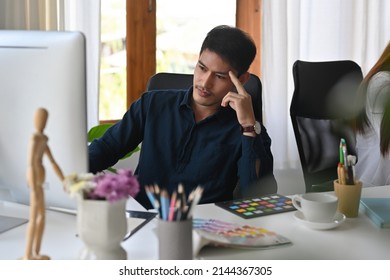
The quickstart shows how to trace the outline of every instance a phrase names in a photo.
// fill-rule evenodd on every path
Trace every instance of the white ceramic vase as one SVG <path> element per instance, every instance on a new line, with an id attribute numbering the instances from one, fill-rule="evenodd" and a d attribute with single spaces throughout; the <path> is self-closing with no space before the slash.
<path id="1" fill-rule="evenodd" d="M 122 242 L 127 232 L 127 222 L 125 210 L 126 204 L 126 200 L 124 199 L 114 203 L 102 200 L 90 200 L 80 198 L 78 201 L 78 211 L 77 216 L 78 232 L 81 239 L 85 245 L 87 252 L 83 258 L 97 259 L 102 260 L 122 260 L 127 259 L 127 254 L 121 245 Z"/>

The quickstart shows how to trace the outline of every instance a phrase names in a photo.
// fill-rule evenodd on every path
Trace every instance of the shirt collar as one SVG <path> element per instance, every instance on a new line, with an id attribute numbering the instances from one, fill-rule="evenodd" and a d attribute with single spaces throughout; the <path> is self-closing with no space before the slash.
<path id="1" fill-rule="evenodd" d="M 220 110 L 212 117 L 216 117 L 219 121 L 225 121 L 231 118 L 232 117 L 232 113 L 235 117 L 235 112 L 232 108 L 228 106 L 229 107 L 221 107 Z M 191 86 L 187 91 L 184 96 L 183 100 L 181 101 L 180 106 L 182 108 L 188 108 L 192 110 L 191 105 L 191 97 L 193 93 L 193 86 Z"/>
<path id="2" fill-rule="evenodd" d="M 181 102 L 180 101 L 180 106 L 181 108 L 186 107 L 191 109 L 191 98 L 193 90 L 193 86 L 191 86 L 187 91 L 184 96 Z"/>

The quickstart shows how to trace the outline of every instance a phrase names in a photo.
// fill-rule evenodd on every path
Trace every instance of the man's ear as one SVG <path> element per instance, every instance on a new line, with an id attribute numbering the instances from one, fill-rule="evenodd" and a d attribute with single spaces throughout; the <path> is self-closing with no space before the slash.
<path id="1" fill-rule="evenodd" d="M 242 84 L 243 84 L 249 79 L 250 75 L 250 73 L 248 72 L 244 72 L 246 73 L 241 74 L 239 78 L 238 78 L 241 83 Z"/>

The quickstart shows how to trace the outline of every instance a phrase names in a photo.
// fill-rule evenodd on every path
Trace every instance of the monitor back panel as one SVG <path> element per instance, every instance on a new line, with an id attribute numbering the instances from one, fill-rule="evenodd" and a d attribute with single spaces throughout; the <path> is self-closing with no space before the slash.
<path id="1" fill-rule="evenodd" d="M 49 137 L 48 145 L 56 161 L 65 175 L 75 172 L 84 172 L 88 171 L 87 150 L 86 82 L 85 51 L 85 40 L 83 34 L 76 32 L 20 31 L 0 30 L 0 189 L 3 193 L 8 192 L 12 200 L 25 204 L 29 204 L 30 196 L 30 190 L 27 184 L 26 173 L 28 162 L 28 148 L 30 139 L 35 131 L 34 122 L 34 115 L 37 108 L 42 107 L 48 109 L 49 115 L 44 133 Z M 75 201 L 63 189 L 62 183 L 55 173 L 48 159 L 44 156 L 43 161 L 46 173 L 44 186 L 46 207 L 52 207 L 75 208 Z"/>

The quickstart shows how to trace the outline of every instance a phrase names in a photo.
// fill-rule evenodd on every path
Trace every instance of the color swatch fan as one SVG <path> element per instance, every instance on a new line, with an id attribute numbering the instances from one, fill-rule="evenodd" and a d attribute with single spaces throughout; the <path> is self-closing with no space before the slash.
<path id="1" fill-rule="evenodd" d="M 290 244 L 292 241 L 281 235 L 263 228 L 237 224 L 213 219 L 193 219 L 193 226 L 194 234 L 193 238 L 194 242 L 194 255 L 197 255 L 201 248 L 207 245 L 230 247 L 236 248 L 259 249 L 263 249 L 281 245 Z"/>

